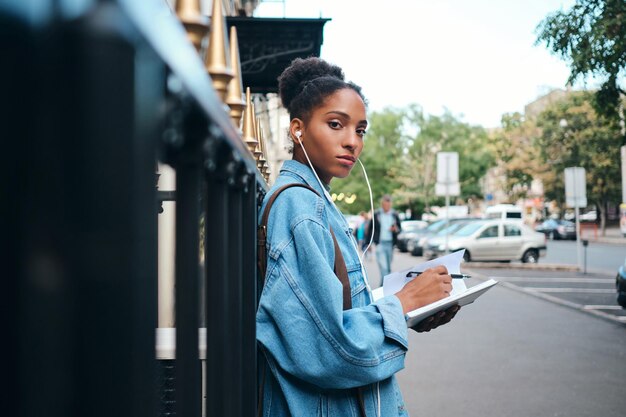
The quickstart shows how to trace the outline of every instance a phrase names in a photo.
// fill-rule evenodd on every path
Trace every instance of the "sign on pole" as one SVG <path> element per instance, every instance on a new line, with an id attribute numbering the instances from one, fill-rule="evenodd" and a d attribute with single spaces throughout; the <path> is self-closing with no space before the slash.
<path id="1" fill-rule="evenodd" d="M 437 182 L 435 186 L 435 194 L 439 196 L 445 196 L 446 202 L 446 217 L 449 223 L 450 209 L 450 196 L 456 196 L 460 195 L 460 185 L 458 179 L 458 152 L 437 152 Z M 445 238 L 445 253 L 448 253 L 448 234 L 446 231 Z"/>
<path id="2" fill-rule="evenodd" d="M 583 208 L 587 207 L 586 184 L 585 169 L 581 167 L 571 167 L 569 168 L 565 168 L 565 183 L 566 205 L 569 207 L 574 207 Z"/>
<path id="3" fill-rule="evenodd" d="M 579 209 L 587 206 L 585 169 L 581 167 L 571 167 L 569 168 L 565 168 L 565 183 L 566 205 L 575 208 L 576 240 L 578 263 L 580 269 L 582 269 L 582 251 L 580 230 Z"/>
<path id="4" fill-rule="evenodd" d="M 458 152 L 437 152 L 437 182 L 435 186 L 435 194 L 438 196 L 456 196 L 460 195 L 460 186 L 458 178 L 459 169 L 458 168 Z"/>

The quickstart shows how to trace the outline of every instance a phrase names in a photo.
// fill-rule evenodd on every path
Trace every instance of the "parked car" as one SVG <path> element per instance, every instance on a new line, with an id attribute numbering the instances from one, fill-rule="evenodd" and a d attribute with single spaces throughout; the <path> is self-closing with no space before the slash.
<path id="1" fill-rule="evenodd" d="M 463 218 L 441 219 L 431 224 L 426 228 L 419 231 L 414 238 L 407 240 L 407 250 L 414 256 L 422 256 L 423 252 L 423 246 L 427 239 L 435 235 L 446 227 L 458 222 L 472 220 L 477 220 L 477 218 L 470 218 L 467 217 Z"/>
<path id="2" fill-rule="evenodd" d="M 582 212 L 579 217 L 580 221 L 595 222 L 597 219 L 597 211 L 595 210 L 591 210 L 583 214 Z"/>
<path id="3" fill-rule="evenodd" d="M 506 220 L 494 219 L 469 222 L 448 238 L 448 248 L 449 252 L 465 249 L 464 258 L 466 262 L 474 260 L 493 261 L 505 261 L 520 260 L 526 263 L 536 263 L 540 257 L 545 255 L 546 249 L 546 236 L 534 230 L 518 220 Z M 446 247 L 444 243 L 431 243 L 425 251 L 431 257 L 437 257 L 445 254 Z"/>
<path id="4" fill-rule="evenodd" d="M 469 222 L 480 219 L 469 219 L 467 220 L 452 222 L 449 226 L 444 228 L 438 232 L 433 236 L 427 237 L 421 244 L 423 251 L 423 256 L 429 260 L 434 258 L 438 256 L 438 254 L 434 253 L 429 249 L 432 247 L 436 247 L 443 246 L 445 249 L 446 240 L 449 241 L 456 232 L 462 228 Z"/>
<path id="5" fill-rule="evenodd" d="M 576 226 L 573 222 L 566 220 L 548 219 L 543 222 L 536 227 L 535 230 L 544 234 L 550 239 L 558 240 L 565 239 L 569 239 L 576 240 Z"/>
<path id="6" fill-rule="evenodd" d="M 516 205 L 510 204 L 495 204 L 497 205 L 487 207 L 484 218 L 495 219 L 522 219 L 522 209 Z"/>
<path id="7" fill-rule="evenodd" d="M 428 222 L 421 220 L 406 220 L 401 222 L 401 232 L 398 234 L 397 239 L 396 247 L 402 252 L 407 252 L 407 241 L 417 236 L 417 231 L 425 228 L 429 225 Z"/>
<path id="8" fill-rule="evenodd" d="M 626 309 L 626 259 L 624 263 L 619 267 L 616 279 L 617 302 L 622 308 Z"/>

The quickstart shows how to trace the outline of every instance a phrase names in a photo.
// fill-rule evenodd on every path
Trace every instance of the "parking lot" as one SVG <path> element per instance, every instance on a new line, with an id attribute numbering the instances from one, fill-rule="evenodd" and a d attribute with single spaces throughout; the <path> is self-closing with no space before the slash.
<path id="1" fill-rule="evenodd" d="M 476 278 L 487 279 L 492 278 L 499 281 L 501 286 L 507 287 L 562 305 L 577 309 L 583 312 L 626 324 L 626 311 L 619 306 L 616 301 L 615 276 L 601 273 L 586 273 L 558 270 L 505 269 L 507 268 L 489 269 L 472 268 L 471 264 L 467 264 L 467 268 Z"/>

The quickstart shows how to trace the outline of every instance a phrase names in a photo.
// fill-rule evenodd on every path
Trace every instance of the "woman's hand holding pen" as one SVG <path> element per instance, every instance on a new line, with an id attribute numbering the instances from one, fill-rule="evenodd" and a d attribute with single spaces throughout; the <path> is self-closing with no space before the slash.
<path id="1" fill-rule="evenodd" d="M 452 289 L 452 278 L 448 273 L 446 266 L 438 266 L 426 270 L 420 274 L 418 278 L 407 283 L 396 295 L 399 298 L 402 305 L 404 314 L 423 306 L 437 301 L 448 296 Z"/>

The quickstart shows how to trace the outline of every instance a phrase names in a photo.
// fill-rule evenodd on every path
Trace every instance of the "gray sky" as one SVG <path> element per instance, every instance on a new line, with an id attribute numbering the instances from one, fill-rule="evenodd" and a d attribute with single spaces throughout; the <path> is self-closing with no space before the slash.
<path id="1" fill-rule="evenodd" d="M 349 79 L 362 86 L 372 111 L 389 106 L 401 107 L 414 102 L 421 105 L 428 114 L 442 114 L 444 107 L 466 122 L 491 127 L 499 126 L 502 113 L 523 111 L 524 105 L 554 88 L 564 88 L 569 72 L 566 63 L 551 55 L 544 45 L 534 46 L 536 25 L 550 12 L 572 6 L 574 0 L 402 0 L 384 1 L 358 0 L 285 0 L 285 2 L 262 2 L 255 13 L 256 17 L 279 17 L 332 18 L 325 26 L 322 58 L 341 66 Z"/>

